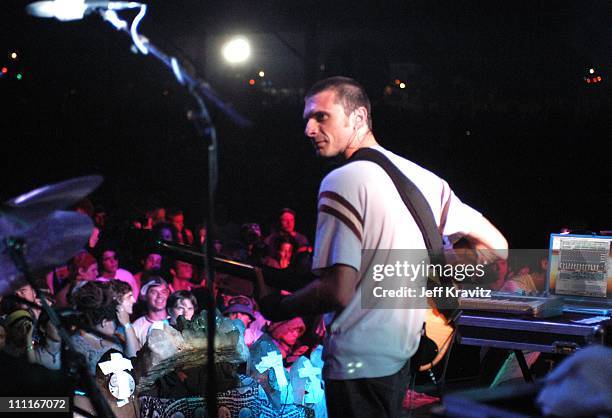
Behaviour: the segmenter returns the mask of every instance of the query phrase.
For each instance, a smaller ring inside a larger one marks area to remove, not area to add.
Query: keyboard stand
[[[522,351],[515,348],[514,352],[524,378],[525,382],[530,383],[534,381],[533,376],[527,364],[526,360]]]

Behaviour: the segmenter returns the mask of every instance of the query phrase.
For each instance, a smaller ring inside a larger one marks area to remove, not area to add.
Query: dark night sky
[[[383,1],[370,8],[358,2],[275,1],[199,1],[153,2],[140,30],[160,47],[184,59],[255,124],[250,129],[236,127],[212,109],[220,142],[220,199],[237,222],[255,220],[266,224],[281,206],[297,208],[301,229],[312,237],[318,184],[330,165],[317,159],[302,133],[301,100],[297,94],[281,100],[245,82],[263,67],[274,88],[302,89],[309,80],[337,74],[354,76],[368,88],[373,104],[375,134],[383,145],[434,171],[449,182],[457,194],[500,226],[515,247],[545,247],[548,234],[567,224],[598,230],[610,228],[610,154],[606,146],[611,139],[609,70],[612,56],[612,3],[605,1]],[[68,23],[26,17],[22,0],[0,4],[0,59],[11,71],[0,80],[3,114],[0,124],[3,148],[0,198],[5,199],[45,183],[92,173],[104,174],[106,182],[92,198],[115,213],[141,209],[152,196],[183,207],[194,224],[204,215],[206,150],[184,117],[194,103],[154,59],[131,54],[128,39],[95,17]],[[252,62],[243,70],[229,69],[219,60],[218,43],[230,34],[242,31],[256,40]],[[385,97],[383,89],[399,76],[407,81],[408,89]],[[586,84],[583,78],[592,66],[604,80],[596,86]],[[21,60],[12,63],[8,53],[17,49]],[[18,70],[25,74],[22,81],[11,78]]]

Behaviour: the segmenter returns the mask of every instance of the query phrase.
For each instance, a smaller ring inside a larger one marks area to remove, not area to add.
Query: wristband
[[[127,331],[128,329],[132,328],[132,324],[129,322],[124,325],[124,329]]]

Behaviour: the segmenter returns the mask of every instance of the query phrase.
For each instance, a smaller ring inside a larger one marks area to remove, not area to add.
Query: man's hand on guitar
[[[286,297],[281,294],[279,290],[269,286],[265,282],[262,270],[256,266],[255,271],[256,278],[255,283],[255,296],[259,305],[260,311],[265,318],[271,321],[275,322],[284,320],[289,318],[284,314],[281,308],[282,300]]]

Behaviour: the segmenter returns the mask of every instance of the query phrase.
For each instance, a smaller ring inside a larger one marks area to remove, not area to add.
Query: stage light
[[[260,72],[259,70],[259,74],[258,72],[259,77],[263,78],[265,75],[265,73],[262,69]]]
[[[598,76],[597,79],[598,82],[601,82],[602,80],[601,76]]]
[[[405,89],[406,85],[405,83],[401,82],[399,85],[400,89]]]
[[[255,80],[253,79],[251,79],[248,81],[249,85],[253,86],[255,84]]]
[[[394,82],[397,86],[398,85],[402,82],[398,79],[395,79]]]
[[[18,56],[16,52],[12,52],[10,55],[10,58],[14,60],[16,60]]]
[[[594,72],[595,72],[593,68],[590,68],[589,71],[590,74],[594,74]]]
[[[6,74],[8,72],[8,68],[6,67],[2,67],[1,72],[3,73],[1,74]]]
[[[224,57],[229,63],[236,64],[241,63],[245,61],[249,58],[251,51],[249,43],[247,39],[243,37],[236,37],[225,44],[222,49],[222,53]]]
[[[17,73],[16,75],[16,79],[18,80],[22,80],[23,77],[21,73]]]

